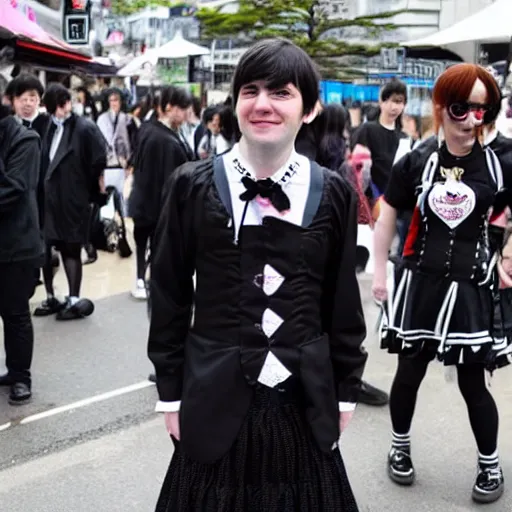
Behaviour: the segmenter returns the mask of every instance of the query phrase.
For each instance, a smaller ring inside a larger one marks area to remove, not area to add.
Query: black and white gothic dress
[[[455,157],[448,152],[445,143],[433,154],[430,147],[419,148],[405,157],[394,166],[385,199],[388,204],[398,210],[414,210],[401,265],[396,270],[394,291],[391,299],[385,304],[381,330],[381,346],[390,352],[412,357],[438,358],[446,365],[481,363],[491,370],[506,363],[510,349],[507,339],[495,336],[493,330],[495,309],[496,283],[495,259],[496,249],[489,237],[489,219],[497,191],[503,187],[503,171],[495,154],[476,143],[471,153],[464,157]]]
[[[186,164],[172,178],[166,206],[157,231],[157,245],[152,270],[153,309],[148,353],[155,366],[161,402],[180,401],[181,442],[175,441],[175,451],[157,503],[157,512],[280,512],[311,511],[354,512],[358,510],[337,444],[339,410],[348,410],[355,401],[367,354],[360,348],[366,332],[355,272],[355,257],[357,197],[340,176],[317,166],[315,175],[308,160],[294,152],[285,166],[272,177],[290,198],[291,208],[281,214],[261,196],[246,203],[239,198],[245,189],[240,178],[253,175],[236,148],[214,161]],[[207,448],[223,437],[216,425],[222,416],[235,418],[224,423],[224,431],[240,419],[234,439],[213,461],[201,462],[200,442]],[[190,313],[191,275],[196,272],[193,327],[185,325]],[[321,400],[329,414],[316,414],[311,402]],[[320,449],[318,439],[328,439],[328,449]],[[247,406],[240,405],[248,392]],[[164,284],[175,289],[169,294]]]

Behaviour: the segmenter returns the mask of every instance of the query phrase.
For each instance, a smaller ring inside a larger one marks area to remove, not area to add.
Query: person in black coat
[[[14,405],[22,404],[28,402],[31,396],[31,367],[34,339],[29,307],[29,299],[34,290],[33,270],[39,266],[43,251],[43,247],[38,218],[37,190],[39,173],[40,149],[40,140],[36,133],[23,127],[11,116],[8,108],[0,105],[0,238],[2,242],[0,246],[0,313],[3,323],[7,374],[0,377],[0,385],[10,385],[9,402]]]
[[[277,39],[258,42],[242,56],[232,77],[234,105],[242,137],[230,151],[214,158],[187,163],[171,173],[156,230],[151,271],[151,321],[147,352],[155,368],[159,400],[156,410],[165,413],[166,428],[176,446],[156,507],[156,512],[192,510],[290,512],[301,510],[357,512],[358,508],[343,463],[337,441],[354,413],[367,355],[361,345],[366,331],[355,269],[356,257],[357,198],[350,185],[339,174],[326,169],[294,151],[296,135],[318,101],[319,77],[308,55],[289,41]]]
[[[44,93],[44,87],[37,77],[31,74],[26,73],[22,73],[12,80],[9,84],[8,91],[14,114],[15,119],[29,129],[35,130],[42,140],[47,130],[50,120],[50,116],[45,113],[40,113],[40,106],[42,97]],[[44,218],[44,171],[41,165],[39,178],[38,193],[39,223],[42,229]],[[40,269],[35,269],[35,275],[36,283],[41,285],[40,274]]]
[[[188,109],[192,103],[192,99],[188,92],[183,89],[170,86],[162,90],[158,112],[158,121],[143,123],[139,131],[137,151],[134,160],[134,173],[133,186],[130,198],[130,209],[134,224],[134,237],[136,245],[137,267],[137,274],[136,285],[132,293],[133,297],[140,300],[146,299],[146,289],[144,279],[146,267],[146,254],[148,243],[151,246],[155,229],[162,207],[162,195],[166,182],[175,169],[193,158],[187,143],[182,140],[179,131],[181,124],[185,121]]]
[[[89,217],[89,206],[93,196],[98,195],[103,170],[106,166],[106,143],[98,128],[90,121],[72,113],[71,96],[68,90],[59,83],[48,87],[43,100],[51,117],[51,123],[43,139],[42,160],[45,178],[45,207],[44,234],[46,245],[46,253],[43,274],[47,298],[35,311],[35,316],[45,316],[57,313],[57,320],[70,320],[90,315],[95,307],[89,299],[80,299],[80,289],[82,278],[81,247],[87,240]],[[52,247],[60,252],[69,286],[69,295],[65,303],[61,303],[54,295],[51,251]]]

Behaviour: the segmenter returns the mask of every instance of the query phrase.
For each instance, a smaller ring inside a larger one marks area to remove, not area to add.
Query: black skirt
[[[175,442],[175,450],[157,503],[156,512],[331,512],[357,512],[358,508],[350,486],[338,446],[330,453],[323,453],[317,446],[305,418],[302,402],[295,396],[284,400],[279,391],[259,385],[255,391],[253,402],[236,440],[229,452],[214,464],[202,464],[194,461],[181,451],[179,442]]]
[[[471,364],[482,364],[490,370],[504,365],[504,359],[499,352],[506,348],[507,342],[495,335],[495,307],[491,284],[480,285],[472,281],[454,281],[449,278],[417,272],[406,268],[400,268],[397,272],[395,280],[396,284],[391,304],[385,304],[381,331],[381,347],[392,353],[398,353],[406,357],[428,356],[432,359],[437,358],[446,365]]]
[[[499,290],[495,300],[494,333],[493,333],[497,343],[500,343],[500,347],[496,352],[496,367],[499,368],[512,364],[512,288],[505,288]]]

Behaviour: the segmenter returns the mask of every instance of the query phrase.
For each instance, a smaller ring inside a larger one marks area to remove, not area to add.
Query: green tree
[[[340,75],[342,57],[352,56],[367,57],[378,55],[383,47],[397,46],[392,43],[380,43],[379,36],[382,32],[396,29],[396,25],[389,21],[392,17],[406,11],[399,10],[347,19],[333,19],[324,3],[319,0],[239,0],[237,11],[232,13],[224,12],[223,7],[200,9],[196,15],[201,24],[203,38],[219,38],[234,37],[251,42],[262,38],[279,37],[286,37],[302,48],[319,64],[324,76]],[[331,34],[337,29],[347,29],[356,26],[370,43],[351,43]]]
[[[161,6],[166,7],[170,7],[184,2],[179,2],[167,0],[111,0],[111,10],[113,14],[120,16],[127,16],[143,10],[148,7],[157,7]]]

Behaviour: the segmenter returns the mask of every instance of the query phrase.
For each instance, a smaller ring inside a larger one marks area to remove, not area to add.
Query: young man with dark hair
[[[355,270],[357,199],[349,184],[338,174],[318,166],[294,150],[295,139],[303,122],[313,115],[318,98],[319,75],[306,53],[285,39],[258,42],[243,55],[233,75],[233,97],[242,138],[229,152],[212,159],[186,164],[172,174],[155,236],[151,278],[152,309],[148,353],[154,365],[159,396],[157,411],[165,412],[166,426],[176,447],[156,508],[158,512],[183,512],[191,510],[289,512],[300,510],[330,510],[354,512],[358,509],[346,474],[337,441],[354,413],[366,357],[362,344],[365,337],[365,326]]]
[[[37,77],[26,73],[22,73],[12,80],[9,85],[9,94],[15,118],[19,123],[30,129],[34,129],[42,140],[49,126],[50,118],[48,114],[39,112],[41,101],[44,91],[44,87]],[[38,192],[39,224],[42,229],[44,220],[44,179],[43,168],[41,165],[39,179]],[[35,275],[36,283],[41,285],[40,274],[40,269],[35,269]]]
[[[33,352],[34,336],[28,301],[34,290],[34,270],[40,266],[43,249],[38,217],[37,189],[39,177],[40,149],[40,140],[36,133],[21,126],[10,114],[10,109],[6,106],[0,106],[0,238],[2,242],[0,246],[0,315],[3,323],[6,358],[7,374],[0,377],[0,386],[10,386],[9,402],[14,405],[26,403],[31,399],[31,374],[30,370]]]
[[[130,213],[134,223],[134,237],[136,245],[137,270],[136,283],[131,295],[136,299],[141,300],[147,299],[145,280],[147,247],[151,245],[158,218],[162,208],[162,192],[167,179],[179,166],[192,159],[189,146],[182,139],[179,132],[181,125],[185,122],[188,109],[192,103],[192,97],[183,89],[170,86],[163,89],[160,96],[160,104],[158,108],[158,121],[143,123],[139,131],[137,151],[134,158],[134,175],[133,184],[130,200]]]
[[[43,99],[51,119],[51,124],[43,140],[42,156],[45,179],[45,209],[44,232],[46,250],[43,274],[47,298],[33,313],[37,316],[45,316],[57,314],[57,320],[69,320],[81,318],[91,315],[95,307],[91,301],[80,297],[82,274],[81,249],[87,238],[91,198],[99,193],[102,174],[106,164],[106,142],[94,123],[72,113],[71,94],[65,87],[59,84],[55,84],[48,87]],[[69,295],[63,304],[55,296],[53,282],[52,247],[60,252],[69,287]]]
[[[30,74],[20,74],[11,81],[11,89],[10,87],[11,100],[16,120],[28,128],[34,129],[42,138],[48,126],[49,116],[45,114],[41,114],[39,110],[41,99],[44,93],[44,88],[38,78]]]
[[[368,148],[371,152],[372,162],[371,176],[374,187],[374,195],[379,196],[385,192],[396,152],[398,148],[400,139],[406,137],[402,132],[399,120],[407,103],[407,89],[405,84],[397,79],[393,79],[384,85],[381,91],[379,104],[380,108],[380,114],[378,120],[364,123],[356,131],[353,135],[351,144],[352,148],[359,144]]]

